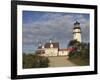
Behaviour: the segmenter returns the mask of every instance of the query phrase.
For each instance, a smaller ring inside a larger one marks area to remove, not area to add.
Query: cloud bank
[[[31,22],[27,21],[31,19],[31,18],[28,18],[25,22],[23,20],[23,29],[22,34],[23,32],[23,39],[22,37],[23,43],[23,52],[30,52],[34,51],[37,47],[39,43],[40,42],[44,43],[49,41],[49,39],[53,39],[51,40],[56,41],[60,43],[60,47],[63,48],[63,47],[67,47],[69,41],[73,39],[73,29],[74,25],[73,25],[76,20],[79,22],[80,22],[80,24],[82,31],[82,41],[90,42],[89,41],[89,14],[85,14],[73,13],[57,13],[43,12],[39,13],[41,12],[35,12],[38,14],[42,14],[44,15],[40,15],[39,18],[37,18],[33,20],[35,21],[29,21]],[[32,18],[34,18],[35,18],[35,15],[34,14],[30,16],[32,16]],[[24,17],[26,16],[22,16]],[[22,18],[24,19],[26,18]],[[28,14],[27,15],[28,17]]]

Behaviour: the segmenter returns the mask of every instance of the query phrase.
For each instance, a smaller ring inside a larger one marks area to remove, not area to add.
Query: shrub
[[[31,54],[23,54],[23,68],[39,68],[48,67],[49,59],[47,57],[39,56]]]
[[[76,48],[76,50],[70,52],[69,55],[69,59],[71,60],[72,58],[74,62],[75,59],[77,62],[82,62],[83,64],[83,61],[85,65],[85,63],[88,64],[89,64],[89,43],[82,43],[84,42],[80,43],[76,41],[70,41],[69,46],[70,47]]]

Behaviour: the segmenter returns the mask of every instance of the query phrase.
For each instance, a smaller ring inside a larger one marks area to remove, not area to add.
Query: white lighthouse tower
[[[77,20],[74,24],[73,33],[73,39],[78,41],[81,42],[81,31],[80,24]]]

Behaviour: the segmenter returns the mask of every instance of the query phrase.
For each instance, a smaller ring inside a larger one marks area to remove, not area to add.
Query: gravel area
[[[67,56],[57,56],[55,57],[48,57],[50,62],[49,65],[49,67],[64,67],[75,66],[77,65],[69,61]]]

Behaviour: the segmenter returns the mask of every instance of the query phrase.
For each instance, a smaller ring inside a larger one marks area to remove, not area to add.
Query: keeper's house
[[[60,49],[59,47],[59,43],[57,42],[53,42],[50,40],[51,41],[42,45],[41,44],[39,45],[37,50],[36,53],[40,56],[67,56],[69,52],[69,49],[65,48],[66,49]]]

